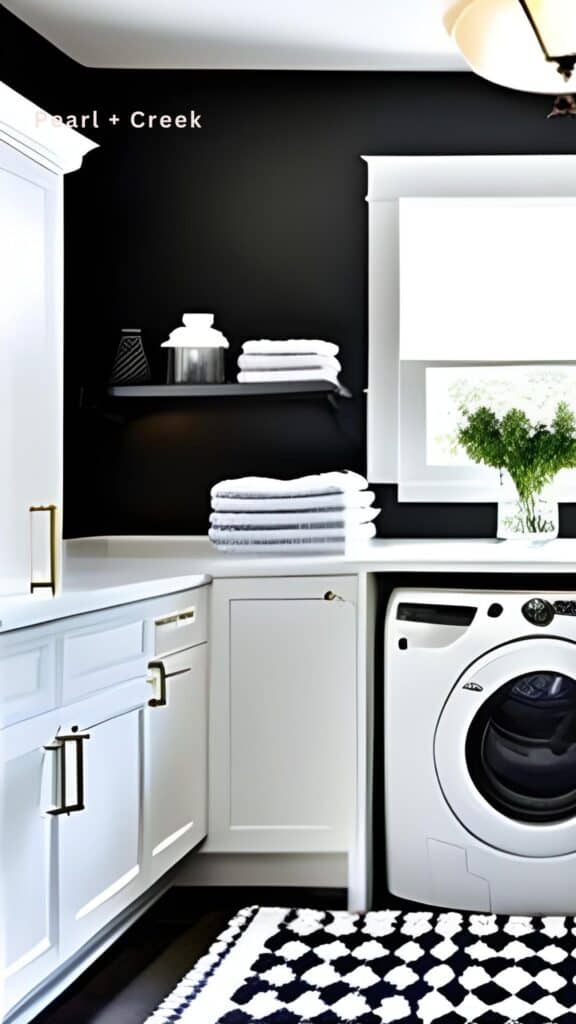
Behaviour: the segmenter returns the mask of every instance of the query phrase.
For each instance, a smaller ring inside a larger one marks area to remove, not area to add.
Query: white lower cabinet
[[[45,812],[53,803],[49,775],[51,755],[43,749],[51,741],[59,728],[58,714],[52,712],[14,726],[4,731],[0,740],[2,755],[2,788],[0,842],[2,929],[0,944],[4,952],[4,1009],[10,1007],[54,970],[58,963],[57,836],[57,820]]]
[[[145,678],[116,690],[112,697],[123,698],[119,708],[111,708],[111,694],[65,709],[70,718],[65,725],[65,735],[83,737],[76,741],[72,738],[66,741],[72,792],[69,797],[76,802],[79,785],[83,790],[83,809],[59,816],[58,827],[60,914],[60,955],[67,959],[136,898],[141,887],[142,855],[142,778],[144,758],[142,719],[144,706],[148,693]]]
[[[141,712],[148,693],[144,678],[119,687],[117,692],[75,704],[8,729],[3,733],[2,883],[6,992],[6,1005],[13,1004],[74,953],[137,897],[141,864],[142,776],[143,756]]]
[[[146,833],[147,875],[151,882],[156,880],[204,838],[207,830],[207,713],[208,689],[207,644],[201,644],[191,649],[163,657],[152,663],[165,676],[161,682],[161,692],[146,709],[146,773],[145,778],[147,821]]]
[[[279,853],[347,851],[353,827],[355,775],[356,643],[356,581],[355,577],[214,580],[212,599],[212,660],[210,714],[210,775],[208,852]]]
[[[4,633],[0,647],[0,704],[8,705],[14,692],[39,694],[37,715],[0,730],[0,949],[3,953],[3,982],[0,986],[0,1019],[30,1021],[36,1012],[37,986],[57,984],[89,944],[100,939],[159,878],[207,834],[207,719],[206,594],[205,589],[81,617],[43,629],[19,630],[17,638]],[[39,638],[50,645],[51,688],[38,686]],[[164,670],[159,694],[151,687],[148,661]],[[174,647],[183,642],[195,645],[157,655],[153,652],[168,647],[167,633]],[[40,714],[47,699],[58,705],[59,694],[66,702]],[[10,704],[10,715],[30,713],[31,709]],[[70,702],[76,688],[79,699]]]

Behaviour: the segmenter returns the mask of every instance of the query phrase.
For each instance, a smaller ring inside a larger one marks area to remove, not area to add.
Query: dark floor
[[[34,1019],[34,1024],[142,1024],[207,948],[239,908],[253,904],[279,906],[308,906],[323,909],[340,909],[346,906],[345,890],[323,889],[213,889],[173,888],[130,929],[72,986],[47,1010]]]

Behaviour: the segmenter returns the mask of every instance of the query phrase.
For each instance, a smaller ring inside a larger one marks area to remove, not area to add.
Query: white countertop
[[[202,574],[163,578],[146,579],[138,582],[106,584],[87,573],[84,582],[64,586],[63,591],[55,597],[48,596],[44,593],[29,595],[0,596],[0,632],[7,631],[52,620],[177,592],[197,587],[209,582],[209,578]]]
[[[179,537],[108,537],[80,539],[65,542],[63,591],[57,598],[35,595],[0,597],[0,630],[4,631],[63,617],[188,589],[207,583],[213,578],[355,574],[376,572],[527,573],[576,573],[576,540],[556,540],[534,545],[519,541],[473,540],[377,539],[349,549],[342,555],[228,555],[215,549],[206,537],[183,536]]]
[[[399,571],[504,572],[576,572],[576,540],[558,540],[535,544],[519,541],[475,540],[377,539],[350,548],[342,555],[229,555],[216,549],[205,536],[176,537],[107,537],[66,541],[66,566],[71,579],[96,572],[119,579],[132,580],[145,578],[146,573],[169,575],[180,573],[204,573],[214,578],[251,576],[320,574]]]

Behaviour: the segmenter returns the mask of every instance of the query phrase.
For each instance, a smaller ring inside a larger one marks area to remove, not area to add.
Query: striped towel
[[[371,522],[376,519],[381,510],[377,508],[368,508],[335,510],[282,512],[212,512],[210,519],[211,526],[219,528],[241,529],[251,533],[255,529],[274,529],[280,527],[288,527],[325,529],[338,528],[344,529]]]
[[[373,523],[351,526],[338,527],[334,525],[329,528],[297,527],[291,528],[246,529],[240,528],[236,529],[211,527],[208,533],[209,538],[218,545],[228,543],[249,545],[259,541],[272,543],[286,541],[316,540],[322,542],[331,540],[340,542],[366,540],[375,536],[376,529]]]
[[[305,510],[312,512],[327,510],[339,510],[343,512],[348,509],[361,508],[367,508],[372,505],[375,499],[374,491],[367,490],[355,491],[350,490],[345,492],[306,496],[270,497],[229,497],[213,495],[212,500],[212,507],[215,511],[230,512],[283,512]]]

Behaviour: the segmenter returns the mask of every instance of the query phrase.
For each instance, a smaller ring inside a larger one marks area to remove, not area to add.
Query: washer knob
[[[551,603],[543,599],[538,598],[534,598],[526,602],[522,607],[522,613],[527,620],[533,625],[541,627],[547,626],[552,622],[555,612]]]

